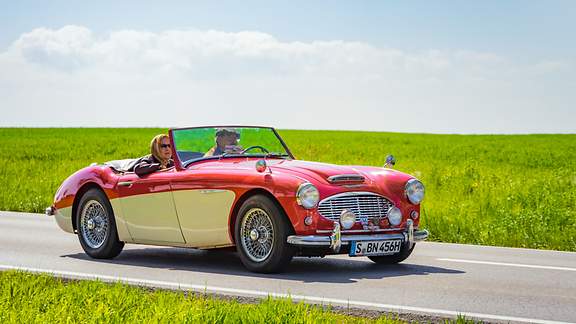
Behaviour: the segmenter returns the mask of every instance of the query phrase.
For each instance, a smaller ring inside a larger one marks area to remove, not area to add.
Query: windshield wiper
[[[270,152],[265,154],[265,157],[280,158],[285,157],[289,157],[289,155],[285,153],[274,152]]]
[[[234,156],[244,156],[245,154],[241,152],[225,152],[220,155],[218,155],[219,157]]]
[[[251,156],[256,157],[260,156],[276,158],[279,157],[289,157],[289,155],[285,153],[273,152],[266,153],[252,154],[248,154],[240,152],[226,152],[218,156],[221,156],[219,157],[236,156],[246,156],[250,157]]]

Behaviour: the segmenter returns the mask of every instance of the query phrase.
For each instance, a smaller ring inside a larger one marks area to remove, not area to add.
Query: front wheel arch
[[[272,193],[265,189],[260,188],[256,188],[248,191],[243,194],[236,202],[232,210],[231,216],[229,222],[229,230],[231,241],[235,243],[235,225],[238,215],[240,209],[243,203],[250,198],[256,195],[262,195],[266,196],[274,202],[278,208],[284,212],[282,216],[287,218],[286,219],[289,224],[292,228],[293,233],[294,231],[293,226],[285,210],[280,203]]]
[[[85,193],[92,189],[100,190],[104,195],[106,195],[103,189],[97,184],[93,182],[88,182],[84,184],[83,184],[77,192],[74,198],[73,204],[72,207],[72,223],[73,229],[76,233],[77,229],[77,221],[75,216],[81,199]]]
[[[262,195],[255,195],[245,201],[239,211],[239,215],[235,223],[235,231],[236,237],[235,242],[237,251],[241,261],[247,269],[254,272],[263,273],[275,273],[283,271],[295,254],[294,248],[288,243],[286,238],[293,234],[293,228],[283,210],[278,207],[268,196]]]

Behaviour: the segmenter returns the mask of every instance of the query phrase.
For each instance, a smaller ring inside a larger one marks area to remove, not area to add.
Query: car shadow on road
[[[242,264],[236,252],[221,250],[200,250],[180,248],[146,248],[125,249],[117,258],[109,260],[91,258],[84,253],[71,254],[61,256],[93,262],[162,269],[255,277],[289,280],[300,281],[304,283],[311,282],[340,283],[353,283],[362,279],[380,279],[405,276],[417,276],[435,274],[463,274],[464,271],[426,265],[411,263],[410,258],[402,263],[393,265],[378,265],[366,258],[336,258],[332,257],[320,258],[295,257],[283,273],[273,274],[259,274],[248,271]]]

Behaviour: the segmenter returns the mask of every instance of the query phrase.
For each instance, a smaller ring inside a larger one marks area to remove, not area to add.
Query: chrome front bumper
[[[382,234],[360,235],[348,235],[342,236],[339,222],[334,222],[334,227],[330,236],[320,236],[316,235],[302,236],[292,235],[287,237],[287,243],[298,246],[309,247],[329,247],[333,252],[338,253],[342,245],[347,245],[354,241],[374,241],[400,239],[413,243],[426,240],[430,233],[426,230],[414,230],[414,228],[412,220],[408,220],[406,229],[404,232],[395,234]]]

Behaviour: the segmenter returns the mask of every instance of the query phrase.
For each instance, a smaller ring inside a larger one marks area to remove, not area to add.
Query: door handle
[[[130,181],[126,181],[124,182],[118,182],[118,186],[127,187],[131,187],[133,183]]]

